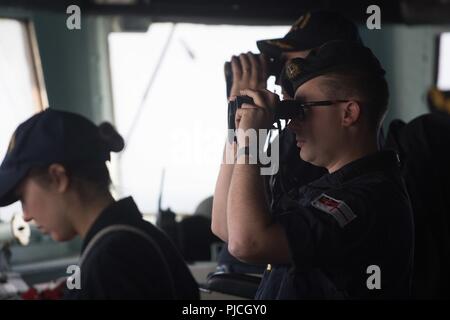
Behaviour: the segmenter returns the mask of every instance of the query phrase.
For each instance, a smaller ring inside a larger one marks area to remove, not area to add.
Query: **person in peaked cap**
[[[295,133],[300,158],[312,164],[326,168],[329,173],[303,187],[293,189],[284,195],[276,212],[271,214],[261,183],[260,166],[249,160],[251,156],[244,133],[250,129],[269,129],[274,120],[274,109],[279,97],[266,90],[243,90],[242,94],[252,97],[255,104],[245,104],[235,113],[239,130],[237,138],[237,163],[233,171],[227,201],[228,245],[231,253],[242,261],[268,264],[257,294],[258,299],[291,299],[312,298],[316,299],[405,298],[409,296],[412,266],[414,233],[410,203],[400,172],[397,155],[391,151],[378,151],[377,134],[387,110],[388,88],[381,65],[369,49],[357,43],[345,41],[331,41],[312,51],[305,59],[295,58],[287,64],[284,72],[290,84],[291,92],[298,103],[298,107],[287,127]]]
[[[293,99],[293,94],[288,92],[281,80],[282,69],[292,58],[304,58],[312,49],[317,48],[327,42],[335,40],[343,40],[358,43],[362,43],[357,27],[353,22],[340,14],[332,11],[320,10],[303,13],[295,22],[286,35],[282,38],[257,41],[257,47],[265,57],[274,67],[268,68],[276,78],[276,82],[281,85],[284,99]],[[299,150],[295,140],[295,136],[290,130],[282,130],[279,137],[280,159],[280,169],[278,173],[270,177],[271,207],[275,210],[283,193],[294,187],[304,185],[320,177],[326,173],[325,169],[312,165],[307,162],[298,159]]]
[[[239,96],[242,89],[265,89],[268,76],[272,75],[276,77],[276,82],[281,85],[280,76],[283,66],[291,59],[298,57],[304,58],[311,50],[320,46],[328,41],[338,39],[357,42],[362,42],[359,35],[358,29],[354,23],[336,12],[321,10],[303,13],[294,23],[286,35],[282,38],[257,41],[257,46],[262,55],[255,55],[251,53],[243,53],[238,56],[233,56],[230,63],[233,82],[230,86],[230,96]],[[266,183],[272,211],[276,211],[283,194],[292,188],[304,185],[324,175],[326,170],[311,164],[298,158],[299,149],[296,143],[294,134],[288,130],[282,130],[277,137],[279,148],[279,171],[267,179]],[[226,241],[227,237],[226,222],[226,197],[229,187],[229,178],[232,173],[233,165],[225,164],[221,168],[221,178],[217,185],[212,228],[219,237]],[[237,261],[228,253],[225,246],[219,258],[219,264],[224,264],[229,269],[233,269],[233,263],[241,270],[253,273],[259,268],[261,272],[265,269],[255,266],[251,266],[247,268],[244,264]],[[292,98],[283,87],[283,99],[292,99]],[[233,148],[232,144],[224,147]]]
[[[198,299],[198,287],[181,256],[164,234],[155,227],[142,219],[142,215],[131,197],[115,201],[109,190],[111,180],[106,164],[112,152],[120,152],[124,146],[124,141],[110,123],[103,123],[98,126],[80,115],[53,109],[48,109],[33,116],[19,126],[13,135],[6,155],[0,167],[0,207],[21,200],[25,221],[34,220],[40,230],[49,234],[55,241],[67,241],[78,235],[83,239],[82,252],[79,264],[80,270],[80,279],[73,278],[73,286],[68,286],[64,298],[71,299]]]

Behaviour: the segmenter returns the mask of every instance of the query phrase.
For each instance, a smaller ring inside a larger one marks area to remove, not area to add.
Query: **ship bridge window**
[[[120,176],[117,191],[120,196],[133,195],[142,212],[153,213],[157,212],[159,194],[162,189],[162,208],[169,207],[177,213],[192,213],[200,201],[213,194],[226,135],[227,113],[226,85],[224,78],[224,62],[229,60],[231,56],[250,51],[257,53],[256,40],[282,37],[288,30],[289,26],[243,26],[155,23],[144,33],[132,33],[118,32],[109,35],[109,45],[115,117],[118,129],[126,138],[127,146],[120,158]],[[161,178],[165,176],[163,188],[161,188]]]

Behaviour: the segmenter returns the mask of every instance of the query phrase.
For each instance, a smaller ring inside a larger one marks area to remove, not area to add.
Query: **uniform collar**
[[[319,187],[322,185],[330,186],[330,184],[341,184],[354,178],[371,172],[381,171],[385,172],[398,170],[400,166],[399,158],[396,152],[389,150],[379,151],[356,160],[349,163],[333,173],[324,175],[323,177],[311,183],[310,185]]]
[[[82,253],[92,238],[102,229],[108,226],[116,224],[133,224],[138,221],[142,219],[142,215],[132,197],[128,197],[115,202],[114,202],[102,211],[102,212],[92,225],[87,233],[82,246]]]

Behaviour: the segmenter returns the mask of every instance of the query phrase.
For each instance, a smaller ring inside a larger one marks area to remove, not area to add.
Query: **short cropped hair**
[[[378,130],[380,127],[387,111],[389,99],[389,90],[387,82],[384,76],[374,75],[364,70],[353,68],[343,68],[325,75],[319,86],[330,98],[337,99],[345,99],[351,97],[356,97],[361,105],[362,114],[366,119],[371,129]]]

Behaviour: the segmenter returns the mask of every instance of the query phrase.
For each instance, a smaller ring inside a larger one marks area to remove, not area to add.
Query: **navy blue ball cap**
[[[25,176],[28,172],[29,168],[23,167],[17,167],[11,168],[5,170],[1,169],[0,172],[0,207],[6,206],[11,204],[17,201],[18,199],[14,192],[14,190]]]
[[[15,189],[32,168],[45,166],[54,163],[66,165],[90,165],[103,164],[110,159],[110,152],[123,150],[123,141],[116,131],[111,132],[112,125],[103,125],[98,126],[86,118],[77,114],[49,108],[33,116],[18,126],[11,138],[7,152],[0,167],[0,206],[6,206],[18,200],[14,193]],[[112,146],[107,139],[114,134],[119,137]],[[121,148],[117,147],[117,140],[121,141]]]
[[[305,13],[298,18],[292,26],[288,33],[282,38],[257,41],[257,46],[260,51],[268,56],[278,58],[284,52],[301,51],[316,48],[329,41],[334,40],[340,40],[353,41],[362,43],[359,34],[358,29],[354,23],[337,12],[322,10],[320,11],[314,11]]]
[[[287,63],[282,71],[281,80],[283,86],[292,97],[298,88],[306,82],[316,77],[334,72],[334,71],[357,70],[369,74],[374,77],[384,77],[385,71],[382,67],[379,61],[370,49],[357,42],[353,42],[336,40],[337,41],[331,41],[312,51],[304,58],[294,58]]]

